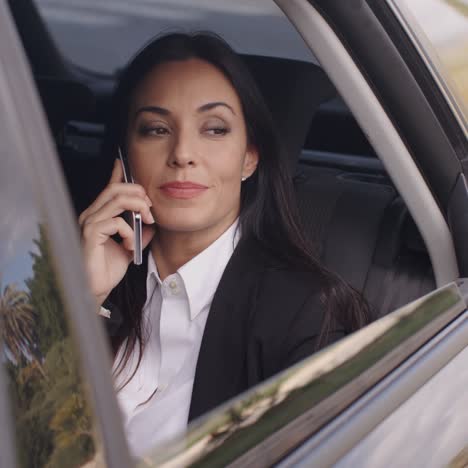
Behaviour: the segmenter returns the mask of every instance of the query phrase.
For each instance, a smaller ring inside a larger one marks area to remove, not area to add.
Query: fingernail
[[[151,212],[149,214],[149,218],[152,224],[156,223],[155,222],[155,220]]]
[[[145,199],[149,206],[152,206],[152,203],[149,197],[147,196],[145,196]]]

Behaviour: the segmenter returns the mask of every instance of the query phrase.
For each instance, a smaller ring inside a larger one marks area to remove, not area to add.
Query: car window
[[[345,368],[346,373],[340,373],[342,368],[336,369],[330,380],[313,380],[331,369],[326,362],[334,361],[336,353],[318,355],[312,359],[314,364],[306,371],[302,372],[302,367],[294,369],[278,377],[274,382],[253,390],[246,399],[238,400],[237,406],[228,408],[226,412],[221,411],[197,432],[190,435],[190,450],[196,443],[198,448],[205,447],[210,443],[210,448],[217,448],[217,456],[233,456],[227,451],[223,452],[223,447],[218,447],[218,442],[228,439],[236,445],[235,456],[258,442],[264,434],[271,435],[271,431],[280,430],[285,421],[290,422],[297,417],[308,411],[309,396],[318,389],[314,397],[314,405],[330,395],[329,391],[337,391],[347,383],[349,366]],[[109,17],[122,15],[123,11],[132,22],[135,16],[130,13],[129,2],[121,1],[106,2],[102,1],[86,2],[82,0],[53,1],[35,0],[39,7],[56,41],[63,53],[70,61],[92,70],[110,73],[121,66],[150,36],[140,36],[133,42],[133,35],[140,23],[136,22],[135,27],[129,28],[127,22],[125,28],[125,35],[122,35],[122,43],[116,47],[113,39],[120,34],[121,29],[103,28],[103,22],[108,21],[113,24]],[[352,209],[362,211],[362,207],[370,204],[369,199],[374,202],[376,212],[381,213],[388,212],[384,209],[397,199],[397,195],[389,180],[382,173],[381,167],[375,175],[367,166],[363,166],[366,170],[362,171],[361,166],[357,169],[343,171],[341,158],[336,160],[338,170],[314,166],[318,159],[314,159],[311,163],[310,173],[311,177],[305,172],[302,196],[308,202],[314,199],[314,192],[308,189],[319,189],[324,191],[321,195],[331,188],[335,189],[333,196],[339,193],[340,203],[335,204],[347,213],[349,220],[354,217],[349,205],[343,205],[342,200],[352,200]],[[400,269],[402,273],[401,277],[416,264],[419,273],[429,271],[429,278],[424,277],[423,288],[411,292],[417,297],[433,288],[433,280],[430,270],[430,264],[423,241],[417,236],[417,229],[408,219],[402,244],[405,256],[397,258],[401,262]],[[385,269],[375,269],[372,276],[374,283],[372,289],[376,297],[369,297],[377,302],[381,310],[385,309],[385,313],[395,309],[394,299],[398,296],[403,303],[409,302],[410,298],[402,294],[390,294],[396,292],[397,287],[401,289],[396,281],[387,287],[385,292],[381,290],[382,277],[388,278],[393,277],[393,270],[389,269],[389,275]],[[410,328],[417,325],[421,319],[426,326],[437,314],[445,312],[445,308],[456,302],[456,292],[448,291],[435,301],[437,306],[434,311],[432,307],[426,308],[415,315],[415,319]],[[148,2],[139,1],[130,4],[135,8],[142,22],[152,21],[154,17],[162,18],[164,10],[159,2],[151,2],[151,8]],[[30,236],[29,242],[35,249],[35,256],[30,256],[33,261],[39,254],[39,245],[43,243],[47,252],[48,248],[47,241],[41,240],[47,238],[47,229],[45,224],[38,218],[34,234]],[[407,337],[400,334],[397,324],[403,324],[396,319],[383,322],[392,327],[384,329],[390,333],[389,338],[391,343]],[[79,157],[84,156],[75,149],[61,152],[59,146],[59,153],[67,173],[67,157],[73,157],[76,163],[80,163]],[[238,35],[237,39],[229,37],[229,30],[223,31],[213,28],[224,35],[235,47],[242,38],[244,29],[237,24],[234,29]],[[237,47],[240,51],[261,54],[263,49],[256,49],[262,42],[257,41],[255,36],[251,36],[247,42],[252,48],[247,50]],[[237,430],[241,430],[250,425],[247,434],[253,434],[248,444],[244,445],[245,439],[237,443]],[[244,3],[238,2],[234,8],[238,8],[245,12],[246,16],[252,16],[258,19],[258,10],[252,9],[248,10]],[[378,356],[372,352],[375,348],[366,348],[359,360],[359,364],[369,364],[367,360],[369,356]],[[81,126],[73,122],[78,128],[91,133],[95,126],[89,126],[90,122],[81,122]],[[55,289],[51,288],[58,296],[57,308],[63,310],[60,300],[60,287],[52,280]],[[167,11],[171,9],[173,5],[179,5],[179,13],[181,10],[180,5],[189,5],[181,1],[164,4]],[[343,356],[351,357],[346,344],[340,353],[341,357],[340,363],[344,365]],[[362,341],[363,334],[355,341],[347,343],[372,345],[370,341]],[[239,15],[228,8],[219,6],[223,12],[228,12],[238,19]],[[91,178],[88,167],[84,166],[87,184]],[[158,450],[154,459],[164,458],[166,454]],[[271,43],[270,50],[274,50],[281,56],[278,50],[284,50]],[[285,56],[289,58],[302,58],[289,51]],[[278,418],[274,425],[269,424],[273,417],[276,412]],[[201,7],[199,14],[203,16],[205,2],[200,2]],[[349,251],[342,255],[335,253],[335,257],[349,257]],[[336,127],[329,123],[327,128],[334,128],[333,136],[336,136]],[[348,226],[340,226],[340,231],[347,233]],[[282,409],[278,410],[276,404],[286,402]],[[80,189],[84,187],[83,179],[78,179]],[[68,339],[68,331],[64,331],[62,340]],[[380,363],[377,358],[371,364],[379,367]],[[330,113],[340,113],[340,109],[332,108]],[[406,317],[406,312],[415,310],[412,308],[396,318]],[[65,317],[61,330],[67,330]],[[352,271],[351,280],[356,280],[356,273]],[[74,352],[73,344],[70,340],[70,353]],[[287,36],[282,36],[282,40],[288,45]],[[33,262],[28,269],[35,273]],[[26,294],[31,294],[25,281]],[[152,36],[157,30],[146,31]],[[170,20],[179,25],[183,21]],[[377,222],[371,228],[377,230],[378,226]],[[348,242],[340,242],[340,245],[348,246]],[[317,203],[322,205],[322,199],[317,198]],[[309,184],[310,181],[314,182],[312,175],[318,183]],[[394,348],[386,348],[389,354]],[[292,381],[284,378],[289,376],[293,377]],[[262,424],[255,425],[258,420],[262,420]],[[249,2],[249,8],[253,8],[254,4]],[[362,290],[363,284],[355,287]],[[367,224],[367,218],[365,222],[352,224]],[[302,388],[306,389],[305,393],[300,393]],[[128,39],[128,50],[124,51],[126,46]],[[381,335],[368,335],[375,338]],[[27,247],[25,252],[29,252],[31,248]],[[86,61],[91,57],[94,62]],[[74,375],[78,375],[74,366]],[[351,367],[357,364],[353,361]],[[332,412],[327,416],[332,418]],[[87,45],[83,50],[82,44]],[[213,2],[209,5],[214,8]],[[367,198],[361,197],[364,193]],[[301,434],[299,429],[295,432]],[[74,166],[70,165],[72,169],[78,165]],[[405,214],[405,220],[409,217]],[[417,262],[413,261],[417,256]],[[317,360],[321,356],[325,358]],[[95,28],[94,34],[91,29]],[[359,165],[363,162],[358,160]],[[271,1],[267,4],[273,5]],[[104,13],[108,15],[107,20]],[[106,62],[109,55],[110,60]],[[323,200],[329,199],[325,196]],[[24,275],[25,279],[30,277]],[[364,368],[360,366],[359,371]],[[95,13],[99,11],[100,15]],[[354,160],[351,165],[355,164]]]
[[[0,151],[0,182],[2,189],[0,239],[0,329],[2,341],[2,362],[7,372],[15,430],[19,466],[30,467],[78,467],[95,458],[99,450],[99,437],[92,410],[88,401],[86,384],[81,375],[77,348],[71,336],[58,278],[53,269],[50,245],[47,238],[47,226],[34,202],[34,195],[31,189],[31,181],[22,175],[22,168],[9,144],[7,132],[2,132],[2,147]]]
[[[18,466],[57,467],[65,466],[78,467],[95,458],[99,451],[99,437],[87,396],[85,383],[80,373],[77,349],[71,337],[60,295],[60,288],[52,266],[46,228],[28,202],[23,189],[20,197],[16,199],[18,213],[28,220],[16,223],[12,216],[1,228],[2,250],[0,255],[1,275],[0,315],[3,346],[3,364],[7,372],[17,447]],[[14,203],[12,189],[2,180],[3,203]],[[5,154],[2,150],[2,173],[12,173],[5,171]]]
[[[464,314],[466,306],[459,288],[453,283],[400,309],[307,359],[223,406],[202,420],[192,424],[186,437],[182,441],[157,448],[145,458],[144,467],[197,466],[226,466],[234,461],[236,466],[271,466],[318,431],[383,378],[399,366],[421,346],[455,318]],[[323,466],[316,463],[305,463],[304,466]],[[285,466],[291,466],[286,459]]]
[[[422,50],[437,77],[445,87],[457,112],[461,114],[465,124],[465,129],[468,129],[468,3],[464,0],[392,0],[391,3],[397,6],[419,46]]]
[[[53,250],[48,239],[48,223],[39,203],[37,188],[21,152],[24,139],[16,137],[29,129],[25,126],[14,125],[15,102],[7,91],[3,74],[2,55],[0,62],[0,104],[3,110],[0,115],[0,185],[1,189],[0,206],[1,220],[0,227],[0,325],[1,370],[6,375],[13,427],[3,428],[13,432],[16,443],[17,465],[21,467],[80,467],[93,460],[100,466],[106,466],[100,454],[101,446],[98,427],[88,397],[88,386],[81,373],[78,348],[72,338],[61,290],[60,280],[55,271],[53,261]]]
[[[222,35],[239,53],[295,58],[313,62],[313,57],[299,35],[272,0],[256,0],[235,2],[226,0],[215,1],[173,0],[169,2],[161,0],[148,1],[140,0],[35,0],[38,7],[61,51],[70,61],[87,69],[107,74],[111,74],[123,66],[134,53],[146,42],[157,34],[171,30],[185,31],[209,30]]]

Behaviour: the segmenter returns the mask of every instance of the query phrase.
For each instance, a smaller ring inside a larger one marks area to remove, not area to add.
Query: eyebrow
[[[196,110],[199,112],[203,112],[208,111],[216,107],[221,106],[228,108],[234,115],[236,115],[232,107],[226,103],[218,101],[219,102],[213,102],[205,104],[201,106]]]
[[[141,113],[146,112],[154,113],[165,116],[170,115],[170,111],[164,108],[157,106],[145,106],[138,109],[135,114],[135,118],[137,116]]]
[[[157,106],[145,106],[140,108],[136,111],[135,116],[136,117],[143,112],[147,112],[154,113],[160,115],[167,116],[171,114],[170,110]],[[200,106],[197,110],[198,113],[206,112],[216,107],[221,106],[228,108],[235,116],[236,114],[231,106],[224,102],[218,101],[216,102],[211,102]]]

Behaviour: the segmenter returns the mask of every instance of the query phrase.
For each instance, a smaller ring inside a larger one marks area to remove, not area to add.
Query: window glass
[[[427,55],[453,98],[453,103],[464,117],[465,123],[468,123],[468,0],[395,0],[408,23],[419,44]]]
[[[320,447],[315,453],[317,438],[323,443],[325,439],[316,433],[390,373],[399,367],[429,339],[466,310],[465,302],[456,285],[450,284],[397,310],[316,354],[238,397],[201,420],[192,424],[185,440],[176,444],[157,448],[145,458],[154,462],[151,466],[226,466],[231,463],[237,466],[271,466],[303,442],[309,443],[309,454],[323,460],[318,452],[324,454]],[[377,446],[383,454],[388,444],[378,447],[377,443],[393,432],[386,431],[365,450],[358,449],[358,454],[366,456]],[[301,466],[329,466],[322,461],[321,465],[302,460]],[[294,466],[299,461],[293,457],[292,465],[287,458],[281,466]],[[343,466],[364,466],[360,459],[360,463],[343,463]],[[397,430],[395,440],[401,444],[401,438]],[[415,466],[415,464],[400,464],[391,466]],[[427,404],[422,409],[427,419]],[[441,415],[440,410],[430,416]]]
[[[18,465],[25,468],[36,467],[80,467],[93,460],[97,466],[104,466],[100,456],[100,444],[92,410],[88,402],[86,383],[79,372],[78,349],[72,339],[66,317],[66,311],[61,297],[60,280],[56,275],[52,263],[53,251],[47,239],[47,227],[35,201],[34,184],[26,174],[26,168],[12,142],[12,128],[8,126],[8,109],[0,115],[0,184],[1,188],[0,210],[2,221],[0,225],[0,344],[2,364],[5,368],[8,382],[17,448]]]
[[[227,2],[200,1],[196,4],[197,10],[186,1],[178,0],[164,3],[139,0],[133,1],[35,0],[62,52],[73,62],[92,70],[109,73],[122,66],[128,58],[150,37],[173,25],[189,29],[211,29],[221,33],[238,51],[306,59],[306,56],[292,54],[293,44],[300,44],[298,50],[308,52],[296,33],[294,37],[281,32],[280,21],[286,21],[272,1],[264,0],[261,4],[276,11],[267,15],[266,10],[254,9],[258,2]],[[37,320],[43,320],[47,332],[40,336],[33,335],[33,344],[21,358],[27,368],[33,362],[35,349],[43,350],[36,361],[42,366],[37,374],[45,386],[50,378],[57,384],[56,394],[62,395],[62,390],[68,396],[70,388],[76,388],[79,396],[69,402],[67,398],[56,408],[43,416],[45,427],[51,430],[50,435],[52,442],[44,449],[47,455],[46,466],[53,466],[70,456],[67,451],[61,452],[60,442],[74,440],[80,442],[76,451],[76,466],[94,457],[99,445],[89,408],[86,404],[84,383],[79,377],[76,364],[72,357],[76,351],[70,338],[60,299],[60,291],[50,263],[50,247],[47,242],[47,231],[38,215],[36,220],[27,230],[26,242],[22,248],[15,246],[16,257],[5,257],[7,277],[5,284],[18,282],[13,273],[18,268],[13,265],[20,264],[22,271],[22,288],[32,304],[30,308],[34,311],[35,303],[47,303],[49,296],[54,298]],[[73,420],[74,424],[85,429],[53,439],[56,421],[70,421],[62,415],[77,407],[81,412]],[[48,394],[38,385],[40,392],[30,395],[26,405],[16,404],[17,419],[30,417],[33,403],[46,401]],[[64,378],[74,379],[72,385],[67,386],[59,376],[52,379],[40,372],[49,360],[58,374],[65,368],[70,370]],[[339,178],[347,183],[365,182],[374,187],[382,178],[359,174],[355,177]],[[232,412],[233,426],[242,427],[243,418],[252,415],[250,406],[246,406],[238,418],[238,412]],[[21,375],[11,373],[13,395],[20,394]],[[183,22],[184,14],[197,14],[203,19],[210,18],[210,22]],[[276,388],[267,391],[267,403],[276,403]],[[220,424],[217,428],[217,437],[231,430],[232,426]],[[260,22],[265,29],[266,36],[253,35]],[[394,193],[384,179],[382,193]],[[35,211],[28,202],[28,206],[32,214],[25,215],[25,219],[33,220]],[[20,360],[13,359],[13,363],[8,363],[9,368],[19,368]],[[274,36],[281,39],[279,45],[269,39]],[[65,450],[74,450],[74,446],[68,441]],[[385,303],[387,297],[378,290],[378,295]],[[10,233],[9,237],[19,242],[20,237]],[[259,413],[255,413],[248,422],[255,422]],[[293,414],[289,409],[283,413],[291,419]],[[20,447],[23,428],[19,427]],[[56,327],[51,329],[50,322],[57,322]],[[216,445],[216,437],[207,437]],[[230,30],[238,34],[234,37],[229,36]],[[160,18],[165,18],[164,22],[156,23]],[[169,11],[174,16],[168,21]],[[334,173],[325,182],[335,178]],[[35,282],[42,286],[33,288]],[[74,466],[67,460],[66,466]],[[265,408],[258,405],[260,412]],[[231,23],[226,20],[228,13]],[[28,200],[34,199],[31,193]],[[20,203],[12,202],[17,207]],[[179,16],[173,14],[178,10]]]
[[[301,59],[311,61],[313,57],[299,35],[272,0],[231,1],[227,0],[167,0],[35,0],[40,12],[62,53],[74,63],[88,69],[108,74],[123,66],[134,53],[148,40],[159,33],[176,30],[183,31],[210,30],[223,36],[238,52],[245,53]]]

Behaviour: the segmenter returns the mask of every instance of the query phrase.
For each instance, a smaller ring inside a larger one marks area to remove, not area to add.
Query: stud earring
[[[242,183],[243,182],[248,178],[244,176],[244,177],[241,178]]]

